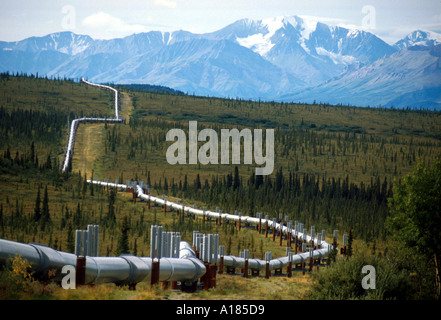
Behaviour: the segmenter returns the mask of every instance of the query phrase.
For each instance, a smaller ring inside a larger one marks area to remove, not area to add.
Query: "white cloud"
[[[107,38],[107,39],[126,36],[135,33],[148,32],[149,30],[146,26],[139,24],[130,24],[126,23],[119,18],[113,16],[109,14],[103,12],[99,12],[91,15],[82,20],[82,26],[88,28],[89,32],[97,31],[101,35],[100,38]]]
[[[177,3],[175,1],[169,0],[154,0],[154,4],[158,6],[163,6],[169,8],[175,8],[177,7]]]

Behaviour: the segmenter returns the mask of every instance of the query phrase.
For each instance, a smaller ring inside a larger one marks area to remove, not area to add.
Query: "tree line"
[[[191,183],[185,175],[184,181],[164,178],[154,182],[152,187],[161,193],[176,197],[181,197],[190,201],[201,201],[213,209],[216,205],[224,212],[232,213],[236,209],[244,215],[255,216],[258,211],[273,217],[278,217],[279,212],[287,215],[292,221],[296,220],[326,229],[352,229],[358,237],[370,241],[378,237],[385,238],[384,223],[388,215],[387,200],[392,194],[392,182],[378,176],[368,184],[351,182],[348,177],[344,179],[306,174],[301,174],[291,171],[286,173],[280,168],[273,177],[251,174],[247,179],[240,176],[237,165],[232,173],[225,175],[212,176],[211,181],[207,178],[202,182],[198,173]]]

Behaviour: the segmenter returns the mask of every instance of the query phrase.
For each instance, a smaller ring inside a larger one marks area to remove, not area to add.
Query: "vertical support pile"
[[[291,278],[292,276],[292,260],[293,256],[291,250],[291,249],[289,246],[287,249],[288,262],[289,260],[287,267],[287,274],[288,278]]]
[[[162,247],[162,226],[151,225],[151,229],[150,250],[150,255],[152,259],[151,283],[152,287],[159,283],[159,278],[160,262]]]
[[[244,259],[244,265],[243,276],[244,278],[248,278],[248,267],[249,253],[249,249],[245,249],[242,254]]]
[[[269,215],[266,215],[265,218],[266,222],[265,220],[265,236],[267,239],[268,235],[268,225]]]
[[[342,253],[345,257],[347,253],[347,246],[348,238],[347,234],[343,234],[343,248],[341,248],[341,255]]]
[[[221,269],[220,273],[222,273],[223,265],[223,258],[225,250],[225,246],[219,246],[219,234],[207,234],[199,233],[199,231],[193,231],[193,248],[195,249],[196,255],[201,261],[203,261],[207,271],[201,278],[201,282],[203,282],[203,286],[205,290],[207,290],[216,286],[216,281],[217,263],[221,260]],[[219,255],[221,256],[219,259]]]
[[[163,197],[162,197],[164,201],[163,209],[164,211],[164,215],[166,215],[167,211],[167,201],[164,194],[163,193]]]
[[[273,231],[273,242],[275,241],[276,231],[276,225],[277,221],[276,223],[276,218],[273,218],[272,233]]]
[[[239,212],[239,222],[238,220],[239,224],[238,230],[240,231],[241,229],[241,212]]]
[[[271,251],[267,251],[265,254],[266,267],[265,272],[265,279],[269,279],[271,273],[270,272],[269,262],[271,261],[272,257],[272,253]]]
[[[86,256],[98,256],[99,248],[99,225],[88,225],[87,230],[76,230],[75,249],[75,255],[77,256],[76,265],[76,286],[80,286],[85,284],[86,264]]]
[[[219,274],[223,274],[224,257],[225,253],[225,245],[221,245],[220,247],[219,245]]]

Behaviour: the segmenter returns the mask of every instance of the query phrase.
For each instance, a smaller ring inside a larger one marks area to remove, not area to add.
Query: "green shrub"
[[[313,287],[308,297],[310,299],[331,300],[335,299],[340,300],[351,300],[355,299],[368,300],[401,299],[413,299],[413,285],[411,279],[409,270],[403,268],[398,260],[390,255],[379,256],[371,254],[365,249],[348,258],[340,257],[333,264],[322,271],[313,274],[313,278],[314,282]],[[370,273],[362,274],[362,268],[367,265],[372,265],[375,269],[375,289],[364,289],[362,285],[363,278],[370,275]]]

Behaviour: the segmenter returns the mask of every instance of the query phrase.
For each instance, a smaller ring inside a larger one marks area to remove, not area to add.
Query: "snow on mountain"
[[[182,41],[167,45],[154,52],[135,56],[113,69],[92,78],[93,81],[116,81],[120,83],[154,83],[174,88],[189,93],[197,92],[224,97],[238,97],[251,98],[262,95],[271,96],[276,96],[287,90],[304,85],[302,81],[293,77],[264,59],[259,55],[229,40],[218,40],[195,39],[188,41]]]
[[[417,45],[422,46],[428,46],[441,44],[441,34],[435,32],[416,30],[409,34],[404,38],[396,42],[394,46],[400,49],[404,49],[413,46]]]
[[[318,55],[326,56],[330,58],[334,64],[340,64],[349,65],[358,62],[356,58],[352,56],[347,56],[343,55],[340,53],[335,53],[327,50],[321,47],[316,47],[315,49]]]
[[[386,55],[394,53],[397,49],[389,45],[371,33],[357,30],[352,30],[336,26],[329,26],[312,17],[278,17],[260,20],[244,20],[224,29],[229,31],[229,38],[234,40],[239,44],[257,53],[279,67],[286,69],[298,78],[303,78],[308,85],[315,85],[339,75],[346,70],[349,65],[361,63],[370,63]]]
[[[21,41],[13,42],[0,42],[0,48],[4,51],[18,51],[35,52],[33,53],[44,51],[55,51],[69,55],[74,55],[86,50],[93,41],[93,39],[86,35],[78,35],[71,32],[60,32],[41,37],[33,37],[25,39]]]
[[[242,19],[212,33],[196,34],[182,30],[171,32],[151,31],[109,40],[95,40],[86,35],[78,35],[71,32],[60,32],[41,37],[33,37],[15,42],[0,42],[0,71],[35,73],[74,78],[86,77],[96,82],[139,83],[168,86],[186,92],[203,95],[293,101],[319,101],[360,105],[375,105],[415,106],[419,103],[424,106],[437,105],[440,99],[436,92],[441,78],[439,58],[441,35],[434,32],[416,30],[392,46],[372,33],[323,23],[318,18],[303,16],[284,16],[258,20]]]
[[[262,33],[263,32],[253,34],[243,38],[237,37],[236,42],[245,47],[248,48],[262,56],[264,56],[274,47],[275,43],[272,43],[271,39],[275,34],[279,30],[284,26],[285,22],[285,17],[274,17],[276,18],[266,19],[259,21],[262,27],[266,32]]]
[[[363,66],[334,79],[315,87],[300,90],[280,98],[285,101],[305,101],[309,102],[318,101],[335,104],[339,103],[360,106],[374,106],[415,107],[420,106],[437,108],[441,107],[441,46],[433,47],[411,47],[399,51],[389,56],[380,59],[371,64]]]

